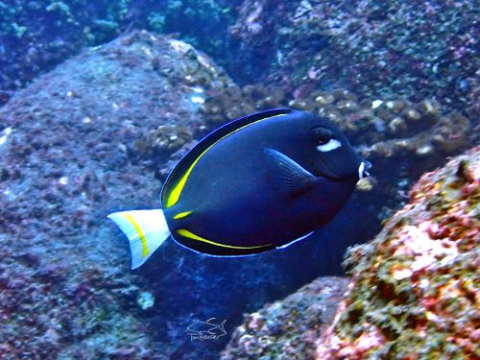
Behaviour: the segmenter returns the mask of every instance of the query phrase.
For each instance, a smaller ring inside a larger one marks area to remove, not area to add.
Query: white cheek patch
[[[321,152],[328,152],[336,149],[341,147],[342,146],[341,142],[335,139],[330,139],[326,144],[317,146],[317,150]]]

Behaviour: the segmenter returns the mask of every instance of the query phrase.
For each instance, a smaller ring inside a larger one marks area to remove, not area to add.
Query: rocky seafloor
[[[156,268],[132,274],[128,265],[129,255],[122,236],[105,217],[111,212],[128,208],[150,208],[158,206],[158,195],[161,182],[147,165],[140,161],[134,142],[162,125],[183,124],[194,133],[203,131],[203,117],[198,112],[198,102],[206,92],[225,86],[231,81],[204,55],[183,42],[142,32],[135,32],[101,48],[91,49],[68,61],[15,95],[0,111],[0,157],[1,161],[0,200],[1,246],[0,297],[2,324],[0,328],[0,353],[2,358],[12,359],[33,356],[44,358],[98,358],[133,353],[137,356],[174,353],[182,348],[183,332],[194,313],[201,318],[208,309],[206,303],[215,302],[201,286],[195,285],[209,266],[209,260],[187,254],[177,246],[167,245],[160,257],[150,263]],[[201,89],[182,81],[193,74],[201,74],[207,81]],[[150,340],[160,333],[164,335],[163,346],[153,347]],[[154,312],[142,303],[153,295],[156,306]],[[207,272],[215,279],[218,270],[211,269]],[[211,286],[213,281],[202,281],[203,286]],[[183,316],[177,315],[181,307]],[[201,293],[202,299],[195,301]]]
[[[347,289],[348,282],[347,278],[333,277],[321,277],[280,301],[268,304],[257,312],[245,315],[244,323],[235,330],[229,344],[221,356],[221,360],[246,359],[288,359],[297,360],[313,358],[315,354],[315,345],[318,338],[332,322],[339,304]]]
[[[414,192],[418,199],[409,200],[408,192],[422,174],[446,163],[446,159],[478,144],[478,74],[474,73],[474,21],[470,1],[432,2],[432,13],[419,16],[424,5],[390,0],[386,15],[369,1],[352,2],[351,8],[321,1],[284,1],[274,18],[272,1],[226,3],[205,0],[202,9],[193,7],[192,1],[170,2],[148,17],[145,10],[150,1],[100,2],[94,10],[85,1],[55,2],[30,1],[29,7],[19,0],[7,10],[0,1],[1,28],[0,58],[6,65],[0,74],[6,104],[0,112],[0,358],[215,359],[232,337],[222,356],[229,358],[329,358],[375,358],[387,345],[392,354],[400,354],[408,340],[436,356],[447,350],[456,356],[476,356],[468,342],[476,340],[456,331],[445,314],[443,298],[427,320],[400,311],[423,299],[421,292],[396,301],[369,292],[370,284],[417,288],[418,279],[395,278],[397,263],[389,260],[395,244],[401,252],[419,244],[405,240],[391,245],[386,235],[398,236],[392,225],[401,216],[409,226],[430,234],[434,212],[422,207],[428,199],[464,220],[465,195],[478,205],[478,176],[467,161],[454,160],[445,170],[425,176]],[[177,160],[206,133],[232,118],[275,106],[288,106],[314,112],[340,125],[360,153],[373,162],[372,177],[362,180],[351,200],[335,220],[315,236],[288,249],[246,259],[214,259],[193,254],[167,242],[144,267],[133,273],[129,268],[129,254],[124,236],[104,217],[111,212],[127,209],[157,207],[160,185]],[[461,298],[458,307],[468,326],[478,326],[478,317],[469,317],[471,297],[457,281],[455,264],[426,272],[426,278],[438,270],[440,275],[427,283],[442,296],[451,290]],[[193,320],[226,319],[227,335],[215,341],[193,342],[185,331]],[[351,250],[347,266],[352,280],[333,327],[329,327],[348,280],[317,276],[341,274],[340,261],[347,247],[373,238],[387,224],[372,244]],[[204,53],[173,36],[128,30],[140,24],[156,31],[177,31],[217,57],[229,74]],[[377,45],[391,36],[400,45],[418,49],[417,67],[408,68],[410,55]],[[35,80],[22,91],[12,92],[88,44],[100,45],[124,30],[128,32],[109,44],[89,48]],[[239,5],[236,26],[216,32],[217,25],[231,22],[236,13],[222,10],[233,4]],[[446,350],[421,341],[423,334],[442,342],[456,341]],[[438,239],[452,249],[462,242],[447,232]],[[455,218],[436,216],[441,228],[456,229]],[[403,276],[418,253],[399,259]],[[428,188],[428,182],[451,183],[445,179],[457,179],[445,189]],[[27,22],[33,13],[39,22],[49,18],[49,29]],[[209,19],[209,26],[194,32],[195,19]],[[395,32],[411,17],[410,31]],[[67,28],[60,39],[45,36]],[[371,41],[376,52],[359,51]],[[433,47],[425,46],[434,34],[439,42]],[[318,47],[296,46],[318,39]],[[388,21],[395,13],[400,15],[393,28]],[[443,25],[438,33],[424,22]],[[388,61],[383,73],[378,73],[380,61]],[[264,59],[252,68],[251,56]],[[211,41],[202,42],[202,35],[211,33]],[[414,37],[423,29],[426,41]],[[360,301],[366,311],[354,312]],[[17,49],[14,57],[6,58],[12,48]],[[337,29],[340,19],[349,26]],[[421,358],[423,353],[412,353],[412,359]],[[407,208],[390,219],[404,204]],[[288,296],[317,277],[313,283]],[[394,335],[403,328],[407,335]]]
[[[146,29],[157,33],[175,34],[212,56],[227,69],[233,78],[242,85],[256,82],[281,84],[290,91],[316,88],[330,91],[339,86],[369,97],[400,95],[417,100],[436,97],[453,109],[465,111],[469,114],[479,114],[478,57],[478,19],[475,0],[436,0],[427,2],[390,0],[379,3],[373,0],[340,1],[336,0],[290,0],[279,3],[274,0],[185,0],[165,1],[141,0],[104,0],[93,3],[81,0],[12,0],[0,2],[0,61],[3,65],[0,74],[0,105],[7,101],[13,92],[87,46],[102,45],[120,34],[136,29]]]

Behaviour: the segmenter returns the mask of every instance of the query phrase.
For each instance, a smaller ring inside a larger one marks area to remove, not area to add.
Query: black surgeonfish
[[[279,108],[256,113],[230,122],[208,135],[183,157],[168,177],[161,191],[161,209],[117,212],[109,216],[129,238],[132,255],[132,268],[136,268],[143,264],[160,245],[171,235],[176,242],[189,249],[205,254],[227,256],[254,254],[277,248],[281,248],[306,237],[329,222],[339,211],[352,193],[358,180],[367,174],[370,164],[357,155],[342,132],[333,123],[309,113],[285,108]]]

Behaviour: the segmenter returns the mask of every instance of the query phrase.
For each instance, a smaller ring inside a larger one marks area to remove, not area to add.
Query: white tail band
[[[159,209],[153,210],[141,210],[117,212],[107,216],[116,223],[128,238],[130,243],[130,248],[132,256],[132,269],[139,268],[170,235],[170,233],[163,211]]]

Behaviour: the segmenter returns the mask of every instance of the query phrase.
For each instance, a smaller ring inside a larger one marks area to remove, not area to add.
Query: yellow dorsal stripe
[[[187,238],[195,240],[200,241],[213,245],[226,248],[235,249],[241,249],[245,250],[262,248],[272,246],[272,244],[248,247],[238,246],[228,245],[222,244],[208,240],[197,235],[196,235],[189,231],[185,229],[180,229],[176,232],[180,235]]]
[[[147,242],[144,234],[141,228],[138,223],[134,220],[132,216],[127,214],[127,215],[124,216],[131,222],[135,229],[141,241],[143,250],[142,253],[142,258],[146,257],[149,253],[149,250],[147,246]]]
[[[183,189],[190,174],[194,167],[207,150],[208,151],[213,145],[212,145],[206,149],[192,164],[184,175],[173,189],[168,197],[166,205],[166,209],[176,204],[177,203]]]
[[[188,212],[183,212],[178,214],[173,217],[173,219],[178,220],[176,219],[181,219],[186,217],[192,213],[192,211],[186,211]]]
[[[243,126],[227,134],[215,142],[202,152],[198,157],[192,164],[180,180],[175,186],[172,190],[167,199],[166,203],[165,208],[169,208],[177,203],[180,197],[182,191],[193,169],[198,162],[206,152],[219,142],[227,137],[232,135],[237,132],[245,128],[265,120],[286,115],[287,114],[280,114],[259,120]]]

